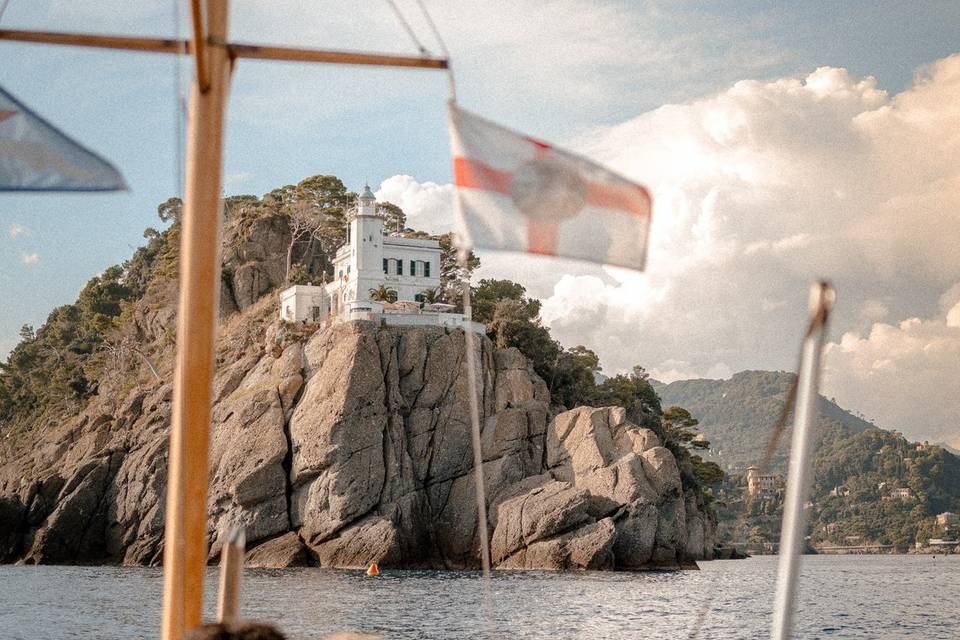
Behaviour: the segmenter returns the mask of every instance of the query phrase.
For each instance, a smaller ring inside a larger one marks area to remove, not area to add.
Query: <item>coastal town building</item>
[[[960,540],[955,539],[931,538],[927,541],[926,546],[936,549],[945,550],[957,550],[960,546]]]
[[[941,527],[951,527],[960,524],[960,515],[952,512],[943,512],[936,516],[937,525]]]
[[[910,500],[914,498],[913,492],[909,487],[892,488],[889,495],[892,499]]]
[[[748,492],[751,497],[766,497],[775,495],[777,488],[777,476],[774,474],[768,474],[762,473],[759,467],[753,466],[747,467],[746,476]]]
[[[339,249],[333,260],[334,274],[331,283],[290,286],[280,294],[280,316],[283,321],[304,323],[327,321],[372,320],[388,325],[414,325],[456,327],[483,333],[486,327],[462,314],[454,313],[452,305],[426,302],[430,292],[439,290],[440,284],[441,250],[438,240],[401,237],[387,234],[384,229],[384,218],[378,213],[376,198],[366,185],[349,220],[349,242]],[[382,299],[381,293],[388,293],[390,299]]]

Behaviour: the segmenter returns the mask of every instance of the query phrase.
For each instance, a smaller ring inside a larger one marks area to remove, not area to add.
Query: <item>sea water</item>
[[[477,572],[383,571],[379,578],[367,578],[360,572],[313,569],[246,570],[243,581],[244,615],[276,624],[293,640],[320,638],[337,630],[360,630],[391,638],[690,638],[701,614],[705,614],[698,638],[768,638],[777,558],[761,557],[747,560],[704,562],[700,571],[633,573],[497,572],[486,585]],[[960,556],[860,556],[805,556],[796,618],[798,638],[960,638]],[[158,569],[107,567],[1,567],[0,572],[0,638],[5,640],[122,639],[158,638],[163,575]],[[207,576],[207,616],[212,614],[216,576],[214,568]]]

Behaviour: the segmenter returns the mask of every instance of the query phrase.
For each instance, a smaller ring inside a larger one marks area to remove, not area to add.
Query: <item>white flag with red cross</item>
[[[648,190],[591,161],[503,127],[459,108],[452,101],[449,106],[450,130],[461,244],[466,248],[475,247],[564,257],[643,270],[646,259],[652,204]]]

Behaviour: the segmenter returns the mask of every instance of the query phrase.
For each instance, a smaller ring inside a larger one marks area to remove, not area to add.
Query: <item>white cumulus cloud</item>
[[[40,258],[39,253],[24,253],[21,258],[24,265],[33,265],[38,263]]]
[[[11,238],[15,238],[28,232],[28,229],[24,226],[17,223],[12,223],[9,228],[9,235]]]
[[[451,230],[454,222],[453,209],[453,185],[449,184],[442,185],[432,182],[420,182],[408,175],[396,175],[382,182],[379,189],[374,193],[379,201],[388,201],[402,208],[407,216],[407,226],[415,229],[438,234],[445,233]]]
[[[863,335],[857,332],[846,332],[838,341],[828,345],[825,358],[825,392],[836,397],[841,405],[861,407],[867,416],[887,425],[897,428],[912,438],[946,442],[954,446],[960,445],[960,395],[957,391],[960,356],[960,284],[943,297],[945,313],[929,319],[909,318],[896,324],[876,323]]]
[[[955,326],[960,325],[960,308],[938,305],[939,294],[960,278],[960,254],[955,247],[960,215],[960,139],[953,132],[960,130],[960,54],[918,70],[913,87],[890,97],[870,78],[856,78],[843,69],[819,68],[804,78],[738,82],[719,95],[687,104],[669,105],[583,137],[578,146],[587,154],[652,187],[655,201],[649,268],[645,275],[605,268],[606,277],[561,276],[544,305],[544,314],[560,340],[595,345],[607,370],[627,369],[637,362],[668,380],[751,368],[792,368],[795,362],[809,282],[822,275],[831,278],[839,289],[835,333],[866,330],[852,355],[838,362],[828,385],[845,404],[905,433],[946,435],[957,423],[956,380],[960,375]]]
[[[873,77],[858,78],[839,68],[820,67],[805,77],[739,81],[720,93],[698,101],[663,106],[615,126],[597,129],[575,140],[575,149],[649,186],[655,197],[648,272],[639,274],[627,270],[482,252],[481,276],[518,279],[544,301],[543,318],[566,345],[585,344],[599,352],[606,373],[628,370],[637,363],[665,379],[700,376],[721,377],[746,368],[792,369],[805,320],[808,283],[828,276],[839,290],[833,335],[845,336],[831,352],[832,371],[826,391],[851,408],[917,437],[956,428],[956,381],[960,374],[953,341],[960,319],[960,259],[955,240],[960,219],[960,111],[960,53],[918,70],[913,86],[892,97],[878,87]],[[452,226],[448,186],[417,182],[408,176],[396,176],[383,183],[377,195],[395,202],[439,232]]]

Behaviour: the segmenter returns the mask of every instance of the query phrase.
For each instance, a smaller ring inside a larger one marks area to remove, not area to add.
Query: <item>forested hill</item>
[[[811,498],[810,529],[812,545],[842,545],[870,543],[892,544],[904,551],[917,541],[960,535],[960,528],[938,526],[935,516],[946,511],[960,512],[960,458],[941,446],[908,442],[899,432],[880,429],[821,397]],[[738,502],[743,488],[742,469],[760,461],[794,377],[786,372],[743,371],[726,380],[701,379],[652,384],[664,406],[682,405],[700,422],[698,426],[711,445],[707,456],[731,471],[726,499],[729,507],[721,512],[721,520],[731,521],[745,507],[748,514],[747,524],[750,542],[776,542],[779,533],[782,492],[771,499],[753,501],[744,507]],[[772,465],[774,473],[785,474],[789,433],[785,434]],[[906,498],[895,499],[893,489],[908,490]]]
[[[661,399],[663,406],[678,405],[688,409],[693,416],[700,421],[699,428],[711,445],[708,457],[718,461],[723,467],[735,468],[757,464],[760,460],[794,377],[793,373],[765,371],[743,371],[726,380],[700,379],[684,380],[666,384],[654,381],[653,385]],[[876,427],[871,424],[821,396],[819,432],[825,433],[841,427],[842,431],[853,434]],[[781,446],[773,462],[773,469],[785,472],[785,446]]]

